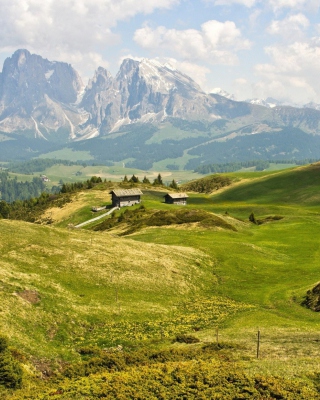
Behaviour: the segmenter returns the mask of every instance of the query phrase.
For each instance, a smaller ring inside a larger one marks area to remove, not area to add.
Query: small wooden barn
[[[165,203],[170,204],[186,205],[188,196],[186,193],[168,193],[164,196],[165,200]]]
[[[113,207],[117,207],[132,206],[141,202],[141,195],[144,195],[143,194],[140,189],[124,189],[120,190],[114,190],[110,192],[110,193],[112,197],[112,205]]]

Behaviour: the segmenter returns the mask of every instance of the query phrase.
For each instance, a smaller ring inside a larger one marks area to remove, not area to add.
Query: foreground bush
[[[12,357],[11,353],[8,348],[8,342],[6,338],[0,335],[0,385],[1,385],[7,388],[15,389],[21,387],[22,381],[22,370],[18,362]]]
[[[200,400],[213,399],[230,400],[241,399],[270,400],[277,399],[296,400],[319,399],[319,394],[313,385],[302,381],[294,381],[282,378],[257,376],[253,377],[246,375],[237,364],[215,360],[205,361],[192,360],[183,362],[170,362],[163,364],[146,365],[129,369],[125,371],[104,373],[71,381],[66,381],[55,388],[45,393],[34,395],[33,399],[57,399],[61,400],[82,399],[132,399],[164,400],[168,399]]]

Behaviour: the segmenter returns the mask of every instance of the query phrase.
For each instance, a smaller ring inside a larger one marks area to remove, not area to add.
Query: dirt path
[[[75,228],[79,228],[89,224],[90,223],[98,220],[110,214],[115,210],[119,208],[115,207],[108,211],[108,212],[86,221],[75,226]]]

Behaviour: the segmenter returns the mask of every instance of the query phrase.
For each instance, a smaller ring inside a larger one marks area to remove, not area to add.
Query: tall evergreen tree
[[[174,189],[178,189],[178,186],[175,180],[173,179],[169,186],[170,188]]]
[[[137,177],[133,174],[129,181],[129,182],[138,183],[139,182],[139,178]]]
[[[157,177],[157,179],[156,177],[153,183],[153,185],[163,185],[163,183],[162,178],[160,172]]]

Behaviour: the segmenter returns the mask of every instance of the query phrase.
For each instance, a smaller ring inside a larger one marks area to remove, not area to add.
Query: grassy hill
[[[267,175],[262,179],[258,179],[254,182],[249,182],[233,188],[217,195],[216,200],[218,202],[236,201],[237,203],[241,203],[245,202],[259,204],[277,204],[305,206],[316,206],[320,204],[320,164],[316,163],[306,167],[302,167],[287,171],[278,172],[271,175]]]
[[[319,244],[320,222],[319,205],[320,166],[315,165],[267,174],[230,174],[232,185],[208,194],[189,192],[188,206],[181,207],[163,204],[165,189],[150,187],[144,189],[143,208],[136,206],[116,212],[112,226],[100,221],[81,230],[66,228],[70,222],[80,222],[91,217],[90,206],[111,201],[103,186],[75,194],[72,201],[52,210],[53,224],[45,226],[1,219],[0,298],[0,332],[9,337],[11,346],[18,348],[25,358],[16,355],[22,362],[29,387],[15,393],[3,392],[9,398],[83,399],[88,398],[140,398],[170,398],[170,393],[185,394],[186,398],[214,398],[212,393],[221,393],[215,398],[297,399],[320,398],[319,337],[320,320],[318,314],[301,305],[308,291],[319,282]],[[252,210],[257,218],[279,215],[284,218],[258,225],[251,223],[248,218]],[[46,382],[37,380],[36,375],[46,369],[55,375]],[[257,360],[257,330],[261,333],[260,354]],[[187,344],[187,337],[196,338],[200,343]],[[120,345],[123,349],[108,356],[110,350]],[[159,385],[154,385],[150,376],[157,377]],[[184,343],[177,341],[182,336]]]
[[[150,244],[139,246],[134,241],[117,238],[106,234],[74,230],[70,231],[19,222],[0,220],[2,236],[1,253],[1,330],[11,337],[12,343],[30,354],[40,357],[73,357],[78,343],[97,344],[104,346],[113,345],[121,339],[132,338],[132,332],[117,332],[122,326],[129,330],[137,323],[137,338],[146,334],[140,324],[165,321],[178,305],[187,302],[187,298],[210,295],[210,286],[216,279],[211,270],[212,260],[203,253],[198,250],[175,247],[174,252],[172,247]]]

